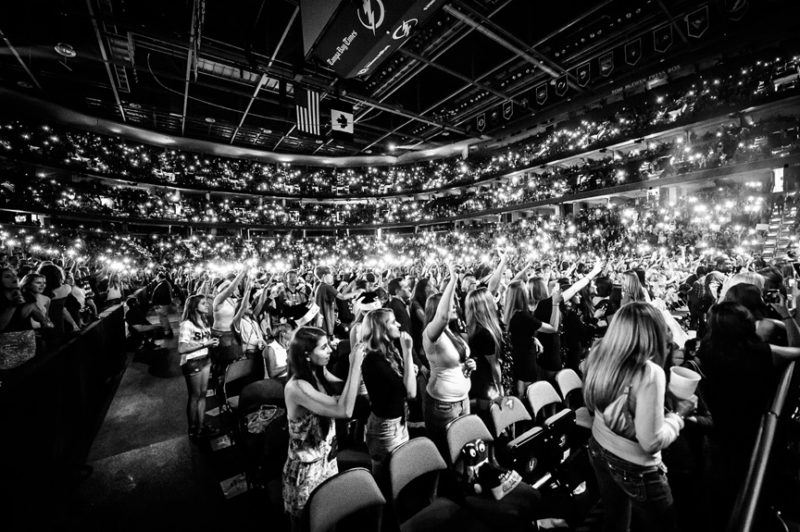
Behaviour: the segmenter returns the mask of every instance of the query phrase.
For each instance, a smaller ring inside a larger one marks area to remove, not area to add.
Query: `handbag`
[[[36,336],[34,330],[26,330],[24,331],[17,331],[7,332],[0,334],[0,370],[9,370],[17,367],[31,359],[36,355]]]
[[[271,423],[285,414],[285,410],[273,405],[261,405],[258,411],[245,415],[245,423],[248,434],[261,434],[266,432]]]

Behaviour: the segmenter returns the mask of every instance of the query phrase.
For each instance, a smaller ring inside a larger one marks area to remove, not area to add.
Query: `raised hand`
[[[404,353],[410,353],[413,347],[413,340],[410,334],[406,332],[401,332],[400,339],[400,344],[402,349]]]
[[[455,278],[456,276],[456,266],[454,261],[451,261],[447,262],[448,271],[451,278]]]

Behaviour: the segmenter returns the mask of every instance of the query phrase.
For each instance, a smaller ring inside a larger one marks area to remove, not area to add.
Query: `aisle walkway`
[[[241,530],[254,525],[277,531],[284,529],[281,511],[264,492],[246,492],[242,482],[240,462],[235,446],[212,452],[210,442],[197,444],[188,440],[185,414],[186,386],[178,366],[177,341],[177,316],[171,316],[176,338],[161,341],[166,349],[161,351],[161,360],[145,361],[129,353],[129,364],[90,452],[88,463],[93,470],[54,516],[54,526],[63,529],[138,531],[143,530]],[[210,411],[216,407],[216,397],[210,396],[207,407]],[[231,484],[227,500],[220,482]],[[279,495],[273,486],[271,498],[274,502]],[[225,445],[226,440],[213,441]]]

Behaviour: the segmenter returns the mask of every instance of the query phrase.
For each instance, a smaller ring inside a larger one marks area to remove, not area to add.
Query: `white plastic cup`
[[[682,367],[670,367],[671,374],[669,386],[669,390],[678,398],[683,399],[690,399],[694,394],[701,378],[700,374],[690,369]]]

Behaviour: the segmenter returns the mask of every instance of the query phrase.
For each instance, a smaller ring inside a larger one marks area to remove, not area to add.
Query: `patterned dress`
[[[334,421],[317,416],[307,410],[300,418],[288,420],[289,438],[288,457],[283,470],[283,497],[285,511],[292,516],[299,518],[311,493],[319,484],[338,473],[338,467],[335,457],[329,460],[332,447],[335,443],[336,434]],[[323,424],[330,424],[327,435],[323,436]]]

